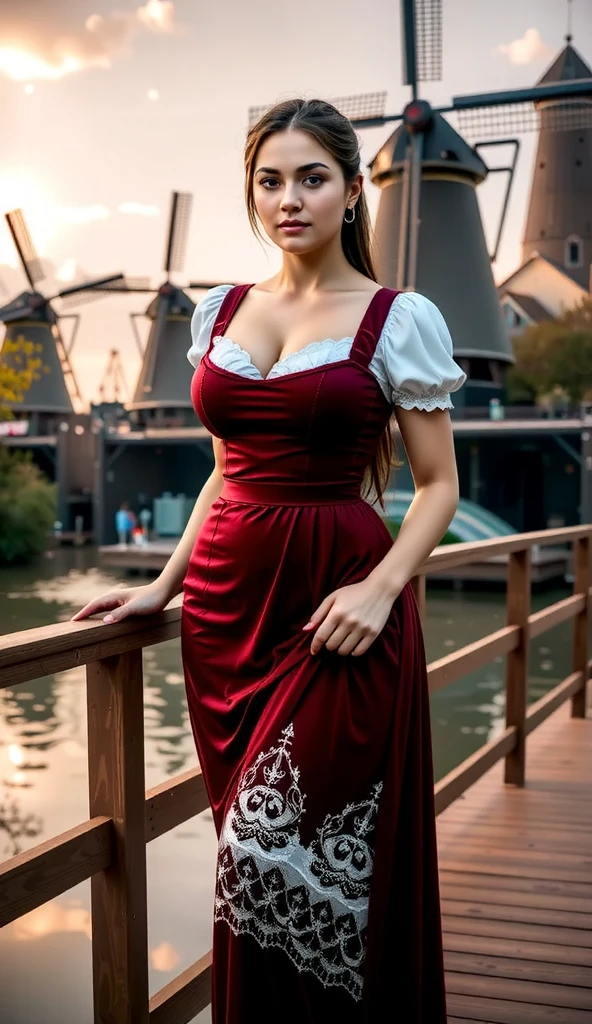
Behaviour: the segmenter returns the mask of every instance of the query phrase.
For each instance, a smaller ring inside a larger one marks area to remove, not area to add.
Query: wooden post
[[[411,581],[417,604],[422,625],[425,625],[426,603],[426,577],[424,573],[413,576]]]
[[[572,671],[584,673],[584,682],[582,688],[573,695],[571,705],[571,716],[575,718],[586,718],[586,705],[588,670],[588,641],[590,601],[589,597],[590,579],[590,535],[574,542],[573,551],[574,594],[580,594],[584,596],[584,609],[574,617],[573,630],[572,663]]]
[[[507,655],[506,668],[506,726],[515,726],[517,730],[517,742],[515,748],[505,757],[505,783],[520,786],[524,786],[525,776],[525,722],[527,702],[528,675],[529,633],[528,619],[530,614],[531,592],[530,581],[531,555],[530,548],[514,552],[509,555],[507,582],[507,624],[520,627],[519,643],[516,648]]]
[[[145,818],[145,791],[142,650],[138,649],[87,665],[88,732],[90,815],[107,815],[114,820],[113,860],[109,868],[93,876],[91,881],[94,1024],[148,1024],[149,1014]]]

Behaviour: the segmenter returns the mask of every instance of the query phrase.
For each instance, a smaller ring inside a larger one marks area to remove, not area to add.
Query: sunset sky
[[[274,4],[149,0],[142,6],[123,0],[5,0],[0,11],[0,106],[3,112],[0,181],[1,213],[21,205],[40,255],[51,262],[49,279],[40,287],[48,294],[83,274],[96,275],[119,270],[160,283],[170,190],[193,191],[194,199],[185,277],[222,281],[263,279],[279,266],[278,251],[260,244],[250,233],[243,205],[242,151],[249,107],[297,94],[329,98],[388,89],[387,112],[401,110],[410,93],[401,83],[399,0],[325,2],[276,0]],[[454,95],[534,84],[563,44],[567,23],[568,0],[444,0],[443,82],[423,85],[420,93],[438,106]],[[108,299],[80,307],[82,322],[72,359],[84,397],[93,398],[110,348],[117,345],[123,354],[129,387],[134,385],[139,357],[126,313],[145,309],[147,296]],[[495,273],[500,280],[517,265],[536,136],[524,134],[508,222]],[[3,218],[0,227],[0,304],[25,287]],[[573,43],[592,64],[592,1],[572,0]],[[491,179],[479,190],[486,229],[491,237],[497,222],[502,184]],[[364,166],[394,129],[388,126],[362,132]],[[376,210],[379,191],[368,182],[367,193],[372,213]],[[508,157],[488,153],[491,162]]]

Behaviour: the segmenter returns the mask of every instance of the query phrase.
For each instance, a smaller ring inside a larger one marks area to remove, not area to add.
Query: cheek
[[[341,195],[334,190],[325,189],[327,190],[320,190],[312,196],[308,204],[309,207],[318,220],[331,224],[341,220],[343,201]]]

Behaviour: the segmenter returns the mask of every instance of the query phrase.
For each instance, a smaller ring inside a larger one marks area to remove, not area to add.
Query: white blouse
[[[405,409],[417,408],[427,410],[452,408],[450,393],[459,389],[467,378],[454,359],[452,341],[445,321],[437,306],[424,296],[415,292],[403,292],[392,303],[368,369],[373,373],[388,401]],[[355,338],[346,337],[338,340],[328,339],[313,342],[277,361],[270,370],[268,378],[317,367],[348,358]],[[233,285],[218,285],[209,290],[195,308],[191,323],[192,345],[187,355],[190,363],[196,368],[208,348],[212,329],[224,297]],[[223,369],[253,379],[264,379],[247,352],[229,337],[216,335],[209,355],[213,363]]]

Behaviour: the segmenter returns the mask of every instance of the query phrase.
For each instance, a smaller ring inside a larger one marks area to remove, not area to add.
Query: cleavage
[[[353,342],[353,336],[346,336],[338,340],[330,338],[326,338],[318,341],[312,341],[300,347],[289,352],[284,356],[280,356],[271,366],[266,374],[263,374],[259,367],[255,363],[250,353],[241,345],[227,335],[215,335],[214,342],[224,341],[228,343],[243,355],[247,364],[255,369],[259,376],[264,380],[269,378],[273,371],[278,365],[286,363],[292,358],[308,350],[317,348],[327,344],[336,345],[342,342],[349,341]]]

